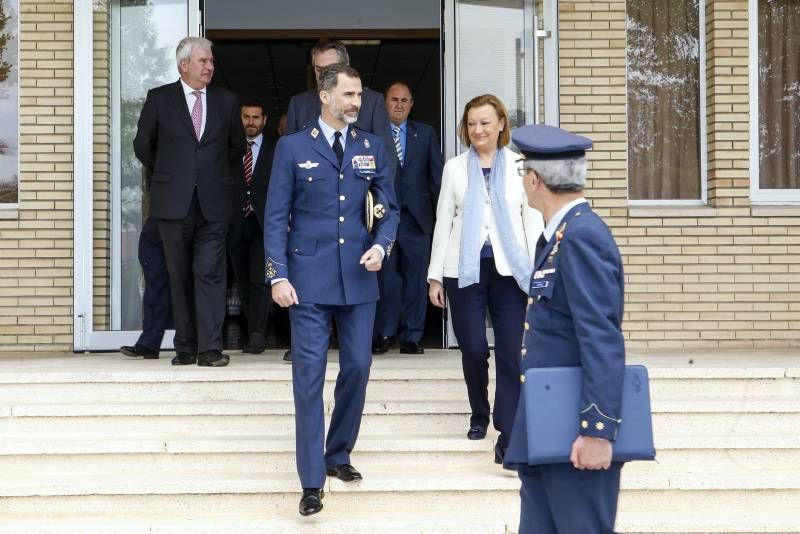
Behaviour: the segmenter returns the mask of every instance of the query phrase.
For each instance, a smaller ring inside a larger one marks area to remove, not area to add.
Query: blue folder
[[[579,434],[579,406],[582,384],[581,367],[551,367],[547,368],[531,368],[525,371],[525,381],[522,385],[522,396],[524,400],[527,424],[527,465],[569,463],[572,444]],[[639,365],[630,365],[625,368],[621,416],[618,435],[613,446],[613,461],[652,460],[656,457],[653,438],[648,375],[646,367]]]

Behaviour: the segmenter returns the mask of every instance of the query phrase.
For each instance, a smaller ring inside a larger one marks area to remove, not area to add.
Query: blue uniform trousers
[[[289,310],[292,332],[292,368],[296,434],[296,457],[298,474],[303,488],[323,488],[326,476],[326,469],[350,462],[350,454],[355,444],[359,431],[372,359],[371,342],[375,310],[375,302],[352,305],[327,305],[304,303],[291,306]],[[334,317],[336,322],[340,349],[339,368],[334,394],[335,404],[327,436],[325,440],[323,392],[331,323]]]
[[[143,321],[142,332],[135,344],[155,351],[160,349],[165,331],[172,323],[172,313],[169,276],[167,270],[165,257],[157,220],[148,218],[145,222],[141,232],[138,247],[138,259],[142,268],[145,283],[142,307]]]
[[[520,354],[525,316],[526,296],[519,288],[513,277],[500,275],[495,268],[494,258],[489,257],[481,259],[480,282],[460,289],[456,278],[444,278],[444,286],[448,296],[454,330],[462,355],[462,365],[472,414],[469,425],[488,427],[490,412],[488,396],[488,367],[489,349],[486,334],[486,311],[488,307],[494,333],[496,380],[495,400],[492,420],[495,428],[501,433],[497,443],[504,449],[508,446],[508,436],[512,428],[520,390]]]
[[[394,337],[396,334],[401,342],[421,342],[423,337],[427,307],[427,266],[430,258],[431,236],[424,233],[407,209],[402,211],[393,253],[384,262],[382,269],[378,273],[381,297],[377,305],[375,328],[375,336]]]
[[[535,466],[523,466],[517,469],[522,483],[520,492],[521,498],[521,509],[519,534],[569,534],[573,533],[598,534],[613,533],[616,514],[622,463],[614,462],[608,470],[577,470],[569,463]]]

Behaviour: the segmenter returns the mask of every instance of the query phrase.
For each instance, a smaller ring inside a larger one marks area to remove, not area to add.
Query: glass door
[[[458,125],[464,105],[475,96],[487,93],[493,94],[503,101],[509,113],[511,129],[532,122],[558,125],[557,0],[445,0],[443,4],[444,76],[443,133],[445,154],[448,159],[467,149],[458,140]],[[456,346],[448,308],[447,326],[445,334],[446,346]],[[486,324],[490,342],[494,339],[491,324]]]
[[[142,169],[133,152],[132,144],[140,111],[149,89],[178,79],[174,48],[184,36],[200,34],[199,0],[114,0],[107,2],[76,0],[76,26],[89,25],[93,30],[79,43],[76,38],[76,56],[90,62],[90,76],[83,76],[77,64],[75,86],[83,98],[76,97],[76,137],[80,136],[78,124],[82,124],[92,143],[82,147],[76,142],[75,336],[75,350],[112,350],[135,342],[141,332],[143,279],[138,260],[138,241],[146,209],[142,187]],[[171,347],[173,333],[168,333],[164,340],[165,347]],[[91,103],[90,109],[79,103],[84,100]]]

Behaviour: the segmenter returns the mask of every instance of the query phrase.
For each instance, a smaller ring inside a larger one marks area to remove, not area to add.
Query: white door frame
[[[93,224],[94,216],[93,193],[93,77],[93,0],[75,0],[73,15],[74,39],[74,116],[73,145],[73,242],[73,351],[78,351],[118,349],[121,345],[132,345],[138,338],[142,331],[94,330],[93,321],[93,270],[94,264],[93,245],[94,239]],[[111,194],[112,216],[111,237],[112,249],[111,259],[112,279],[111,290],[112,328],[118,324],[119,313],[113,313],[114,309],[119,310],[120,288],[118,281],[119,265],[119,214],[120,206],[119,191],[112,188]],[[188,27],[190,35],[202,35],[202,14],[200,8],[200,0],[188,0]],[[171,348],[174,331],[168,331],[164,338],[164,348]],[[112,154],[112,161],[119,161],[118,155]],[[120,179],[117,175],[116,184],[118,189]]]
[[[535,81],[543,77],[544,97],[544,123],[559,127],[558,30],[558,0],[543,0],[543,14],[535,13],[535,0],[524,0],[525,19],[533,21],[531,31],[526,35],[524,46],[528,49],[533,48],[534,54],[525,54],[526,72],[532,72]],[[461,110],[457,109],[458,95],[458,74],[456,26],[457,17],[456,8],[456,0],[442,0],[442,17],[441,32],[444,49],[442,61],[443,92],[442,97],[442,136],[443,152],[446,159],[456,156],[460,150],[460,143],[458,137],[458,123]],[[526,121],[538,123],[538,115],[532,110],[539,110],[540,98],[539,84],[535,83],[532,90],[525,95],[526,112]],[[448,347],[456,347],[457,343],[450,318],[450,309],[448,304],[446,323],[443,327],[443,346]],[[543,72],[539,72],[539,48],[533,45],[542,39],[544,59]],[[489,332],[490,343],[493,338],[493,333]]]

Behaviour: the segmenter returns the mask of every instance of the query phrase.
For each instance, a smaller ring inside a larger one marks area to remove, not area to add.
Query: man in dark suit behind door
[[[237,97],[227,90],[209,86],[214,70],[211,42],[203,38],[187,37],[178,44],[176,57],[180,80],[149,91],[140,116],[134,146],[136,156],[151,173],[151,196],[150,215],[158,220],[170,279],[176,335],[174,342],[176,354],[172,365],[226,366],[229,358],[222,353],[222,325],[225,314],[226,294],[225,243],[233,205],[234,173],[245,152],[245,138],[241,122]]]
[[[397,81],[387,87],[385,98],[391,124],[390,129],[399,163],[395,184],[395,189],[401,213],[394,254],[386,259],[384,268],[379,273],[381,296],[377,308],[372,350],[376,355],[387,352],[395,336],[399,337],[401,354],[422,354],[424,350],[422,344],[427,306],[427,278],[426,265],[429,260],[434,218],[442,178],[443,160],[438,140],[432,126],[407,119],[415,102],[407,84]]]
[[[247,323],[248,339],[243,348],[243,352],[257,354],[266,350],[266,332],[272,299],[265,277],[265,263],[263,237],[266,197],[273,157],[274,145],[262,134],[268,118],[262,102],[252,99],[244,99],[240,104],[242,124],[245,132],[247,147],[235,179],[233,214],[228,237],[228,249],[238,286],[240,299]]]

